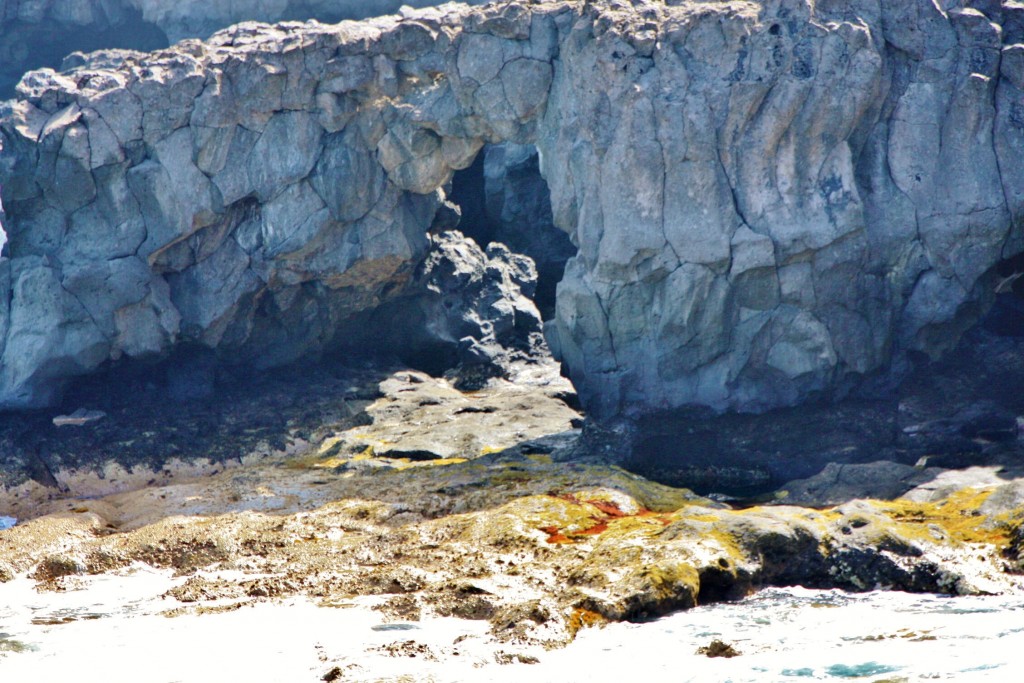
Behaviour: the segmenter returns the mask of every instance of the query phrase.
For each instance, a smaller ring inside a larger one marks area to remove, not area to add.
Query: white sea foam
[[[680,613],[644,625],[618,624],[582,633],[571,649],[549,654],[547,664],[557,668],[567,668],[573,660],[587,661],[588,670],[603,671],[613,680],[620,679],[633,669],[660,680],[703,682],[758,683],[773,681],[906,679],[910,681],[1015,681],[1024,676],[1024,601],[994,597],[956,598],[889,592],[858,594],[790,588],[768,590],[740,603],[715,605]],[[731,659],[697,656],[696,649],[718,638],[733,645],[742,655]]]
[[[143,567],[121,576],[85,577],[65,592],[35,592],[32,582],[24,577],[0,586],[0,682],[73,680],[77,683],[197,683],[234,680],[256,683],[315,681],[337,665],[346,681],[493,681],[565,682],[638,679],[721,683],[903,679],[910,681],[1016,681],[1024,674],[1024,602],[996,597],[956,598],[877,592],[857,595],[800,589],[771,589],[740,603],[709,606],[642,624],[618,624],[583,631],[570,647],[552,652],[490,641],[486,623],[445,618],[387,626],[381,613],[371,609],[377,598],[358,598],[346,607],[321,607],[301,598],[265,603],[216,614],[167,617],[160,614],[182,603],[158,596],[182,580]],[[717,638],[732,644],[742,656],[710,659],[695,651]],[[508,659],[537,657],[538,663],[497,664],[499,651]]]

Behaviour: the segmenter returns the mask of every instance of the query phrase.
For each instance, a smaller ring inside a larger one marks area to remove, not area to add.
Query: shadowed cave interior
[[[549,322],[554,316],[556,287],[563,275],[566,263],[577,251],[567,234],[554,225],[548,186],[541,174],[539,156],[535,147],[528,145],[503,144],[485,146],[470,166],[454,175],[449,199],[461,208],[462,217],[458,228],[484,248],[494,241],[504,243],[511,251],[527,255],[533,259],[538,271],[538,281],[534,300],[544,320]]]
[[[545,322],[554,317],[555,291],[567,261],[576,251],[568,236],[553,225],[547,184],[541,176],[536,149],[531,146],[493,145],[483,148],[471,166],[456,173],[450,185],[449,202],[458,207],[457,226],[449,216],[446,228],[455,227],[484,250],[493,243],[502,242],[513,252],[530,256],[538,267],[538,283],[532,298]],[[428,334],[418,335],[416,331],[426,323],[418,307],[408,305],[416,291],[399,296],[374,309],[358,313],[341,323],[336,342],[319,360],[326,365],[405,365],[438,377],[458,364],[457,350],[450,344],[436,341]],[[70,382],[62,406],[67,409],[82,391],[92,396],[104,385],[114,392],[118,386],[145,387],[175,402],[182,403],[213,398],[218,385],[244,382],[261,359],[224,357],[200,344],[179,343],[168,356],[146,360],[123,360],[111,363],[96,373]],[[395,327],[390,321],[403,318],[402,328],[389,338],[384,331]],[[256,317],[267,314],[259,307]]]

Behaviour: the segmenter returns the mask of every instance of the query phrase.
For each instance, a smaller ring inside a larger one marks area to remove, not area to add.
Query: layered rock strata
[[[983,309],[996,263],[1020,251],[1021,174],[1024,8],[1016,3],[896,1],[676,3],[640,1],[509,3],[481,8],[450,5],[357,24],[245,26],[149,55],[96,54],[68,73],[29,73],[0,117],[4,149],[0,170],[10,235],[2,282],[0,404],[9,407],[45,403],[59,380],[121,356],[151,356],[187,339],[268,364],[327,343],[341,322],[399,293],[424,254],[446,183],[487,141],[535,144],[550,188],[554,221],[579,247],[559,286],[552,340],[593,416],[697,404],[757,411],[845,388],[910,350],[940,355]]]

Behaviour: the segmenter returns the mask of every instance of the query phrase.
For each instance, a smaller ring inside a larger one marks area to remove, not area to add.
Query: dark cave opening
[[[900,453],[896,439],[896,402],[847,399],[837,403],[813,402],[760,414],[729,413],[716,415],[706,408],[691,408],[648,415],[638,420],[624,449],[628,454],[622,464],[624,468],[651,480],[671,486],[689,489],[700,495],[718,494],[743,504],[757,504],[772,501],[771,492],[794,480],[814,477],[829,463],[863,463],[887,459],[905,462],[912,456]]]
[[[217,387],[245,380],[250,374],[230,365],[218,361],[215,351],[199,344],[183,343],[176,347],[165,356],[110,361],[96,372],[71,380],[62,395],[61,408],[67,412],[83,406],[107,411],[115,410],[126,401],[138,403],[192,404],[206,401],[215,397]]]
[[[335,331],[327,355],[332,359],[360,359],[382,366],[398,363],[434,376],[450,375],[457,389],[478,390],[492,377],[503,375],[512,358],[535,358],[547,352],[542,343],[544,322],[554,318],[556,290],[568,260],[578,252],[570,238],[553,223],[550,193],[540,171],[539,153],[534,146],[502,144],[485,146],[467,168],[455,173],[446,189],[447,201],[438,208],[428,235],[433,245],[411,273],[408,285],[382,304],[343,319]],[[528,257],[537,269],[535,282],[521,256]],[[537,307],[518,308],[524,297]]]
[[[441,288],[424,292],[414,287],[389,294],[381,291],[382,304],[335,320],[333,328],[321,330],[327,337],[312,346],[308,355],[274,362],[276,343],[290,349],[293,344],[279,333],[267,337],[273,347],[256,353],[251,345],[225,353],[184,341],[168,353],[148,359],[125,359],[109,362],[95,374],[68,381],[62,406],[69,411],[84,402],[103,408],[103,387],[132,387],[128,392],[165,402],[193,404],[215,399],[222,387],[246,381],[246,374],[262,374],[266,368],[322,363],[327,366],[411,367],[437,377],[455,369],[458,381],[482,382],[496,370],[482,361],[476,378],[469,331],[457,321],[474,298],[493,296],[493,290],[463,292],[457,275],[439,273]],[[531,147],[490,146],[482,150],[473,164],[453,178],[451,196],[462,214],[441,207],[431,231],[433,239],[443,239],[440,234],[456,228],[483,249],[500,242],[516,253],[532,257],[539,267],[536,290],[524,286],[523,293],[534,301],[544,320],[554,316],[555,291],[567,261],[577,251],[566,234],[553,226],[549,190],[540,174],[537,150]],[[261,331],[260,320],[276,321],[282,330],[289,330],[288,313],[276,310],[274,297],[262,297],[254,314],[256,332]],[[500,339],[512,353],[531,333],[506,330]],[[313,307],[325,321],[334,317],[323,307],[331,304],[322,300]],[[410,275],[412,283],[423,277],[422,264]],[[316,287],[312,287],[305,300],[319,301]],[[294,329],[303,330],[303,321],[294,321]]]
[[[493,242],[504,243],[511,251],[529,256],[535,263],[538,273],[536,292],[533,298],[544,321],[554,318],[556,288],[563,275],[566,263],[577,251],[568,235],[554,225],[549,189],[540,171],[539,153],[533,145],[506,144],[486,146],[477,156],[472,165],[454,175],[449,199],[460,207],[462,214],[458,229],[485,249]]]
[[[359,312],[340,323],[336,336],[337,342],[323,355],[325,364],[341,367],[357,363],[380,368],[408,367],[438,378],[459,364],[458,346],[432,335],[427,328],[432,315],[429,299],[413,295],[405,296],[401,295],[373,309]]]
[[[497,227],[496,222],[487,216],[486,197],[485,161],[488,148],[486,146],[476,157],[470,166],[455,173],[452,178],[450,195],[448,199],[459,207],[461,214],[459,221],[459,229],[467,236],[472,238],[483,247],[493,241]]]
[[[992,307],[981,323],[988,330],[1000,336],[1018,338],[1024,337],[1024,252],[1013,257],[1004,260],[995,267],[996,280],[994,285],[995,297]]]

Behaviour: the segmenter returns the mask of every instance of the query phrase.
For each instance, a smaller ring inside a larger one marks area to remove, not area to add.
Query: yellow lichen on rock
[[[934,502],[920,502],[904,500],[877,502],[873,504],[892,521],[892,530],[910,539],[933,543],[937,542],[959,544],[988,544],[1003,548],[1009,541],[1008,515],[1000,515],[996,518],[982,514],[979,510],[992,493],[992,489],[978,490],[967,488],[956,492],[944,499]]]
[[[612,466],[557,462],[554,458],[504,452],[467,461],[435,460],[432,467],[358,452],[338,468],[325,465],[336,452],[337,442],[296,464],[264,463],[203,478],[100,499],[67,501],[68,512],[29,521],[3,533],[8,544],[0,559],[21,572],[41,568],[38,575],[58,589],[68,572],[112,571],[139,561],[185,574],[230,570],[243,576],[206,586],[199,603],[230,597],[238,603],[301,592],[332,603],[367,594],[388,596],[382,610],[406,621],[430,613],[491,620],[496,637],[554,645],[566,643],[581,629],[608,620],[635,619],[744,595],[766,584],[832,586],[858,590],[880,587],[960,593],[1022,590],[1021,581],[998,569],[1011,532],[1008,522],[978,513],[989,492],[965,490],[936,503],[853,501],[829,510],[770,505],[734,510],[689,492],[653,483]]]

